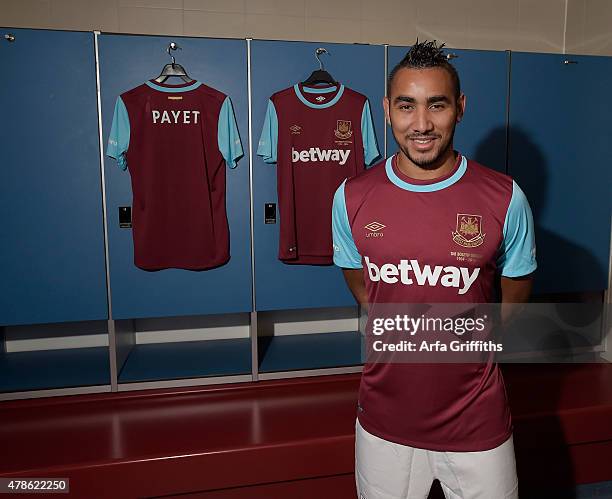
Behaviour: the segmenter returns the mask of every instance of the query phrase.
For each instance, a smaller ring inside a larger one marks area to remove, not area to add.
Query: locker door
[[[345,44],[263,41],[257,40],[252,43],[253,132],[255,145],[260,136],[269,97],[275,92],[286,88],[306,79],[318,65],[314,56],[316,48],[322,46],[330,50],[331,57],[323,56],[325,67],[335,79],[369,98],[379,151],[383,154],[383,129],[384,119],[381,102],[383,95],[384,55],[383,46],[349,45]],[[264,204],[269,203],[278,203],[276,180],[276,164],[266,164],[254,151],[253,168],[255,275],[256,281],[256,310],[268,310],[298,308],[350,306],[355,302],[344,281],[341,270],[335,266],[299,265],[288,265],[278,260],[279,224],[266,224],[264,218]]]
[[[183,49],[173,54],[191,77],[219,90],[231,98],[234,109],[245,156],[240,159],[235,169],[226,168],[226,204],[230,235],[230,261],[225,265],[206,271],[171,269],[152,272],[142,270],[134,265],[132,231],[119,226],[119,207],[132,205],[132,193],[129,172],[120,170],[113,158],[105,157],[105,172],[109,229],[109,257],[113,318],[118,319],[246,312],[251,310],[250,217],[249,194],[247,69],[245,40],[116,35],[104,34],[99,37],[101,90],[104,148],[108,140],[116,99],[122,93],[158,76],[164,64],[171,62],[165,51],[171,41],[175,42]],[[180,80],[173,78],[166,83],[177,84]]]
[[[548,293],[594,291],[607,289],[610,240],[610,202],[612,198],[612,166],[610,156],[610,132],[612,128],[612,108],[609,97],[612,86],[612,58],[606,57],[521,53],[512,53],[509,172],[526,193],[534,213],[538,259],[535,291]]]
[[[93,33],[18,29],[1,29],[16,36],[13,43],[1,39],[0,52],[3,68],[0,96],[2,115],[0,122],[0,211],[2,215],[0,273],[0,324],[10,325],[107,319],[107,310],[96,94]]]

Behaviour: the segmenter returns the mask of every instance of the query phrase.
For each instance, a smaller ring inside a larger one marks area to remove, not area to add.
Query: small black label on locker
[[[276,222],[276,203],[265,203],[265,224],[275,224]]]
[[[120,206],[119,209],[119,224],[120,228],[132,228],[131,210],[131,206]]]

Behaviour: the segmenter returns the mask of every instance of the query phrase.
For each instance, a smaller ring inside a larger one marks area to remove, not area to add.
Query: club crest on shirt
[[[453,241],[462,247],[471,248],[479,246],[483,243],[486,234],[482,233],[482,215],[464,214],[457,214],[456,230],[452,234]]]
[[[337,120],[337,126],[334,132],[336,137],[342,140],[346,140],[350,138],[353,134],[352,129],[352,125],[351,121],[345,120]]]
[[[297,134],[301,134],[302,128],[302,127],[296,124],[293,125],[289,127],[289,128],[292,134],[297,135]]]

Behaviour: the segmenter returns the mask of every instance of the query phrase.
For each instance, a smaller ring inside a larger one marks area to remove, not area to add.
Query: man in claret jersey
[[[416,43],[390,74],[383,108],[400,151],[362,174],[344,181],[335,194],[333,208],[334,262],[342,268],[348,285],[358,302],[368,309],[382,304],[447,303],[487,303],[495,300],[495,280],[500,277],[502,319],[509,303],[527,302],[531,287],[530,274],[536,269],[533,221],[529,205],[521,189],[510,177],[485,167],[461,155],[453,149],[453,134],[466,109],[457,72],[435,42]],[[470,498],[502,499],[518,497],[511,417],[501,371],[490,356],[486,362],[469,364],[366,363],[361,380],[356,427],[356,479],[359,499],[426,498],[434,478],[439,479],[447,499]]]

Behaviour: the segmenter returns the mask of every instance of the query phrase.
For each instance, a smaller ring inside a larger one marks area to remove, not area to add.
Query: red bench
[[[231,385],[25,400],[0,403],[0,477],[70,477],[71,497],[104,498],[161,497],[182,494],[180,498],[234,499],[318,498],[354,498],[354,423],[359,375],[338,375]],[[507,365],[503,369],[514,418],[517,459],[521,488],[571,485],[612,480],[612,364],[585,365]]]

